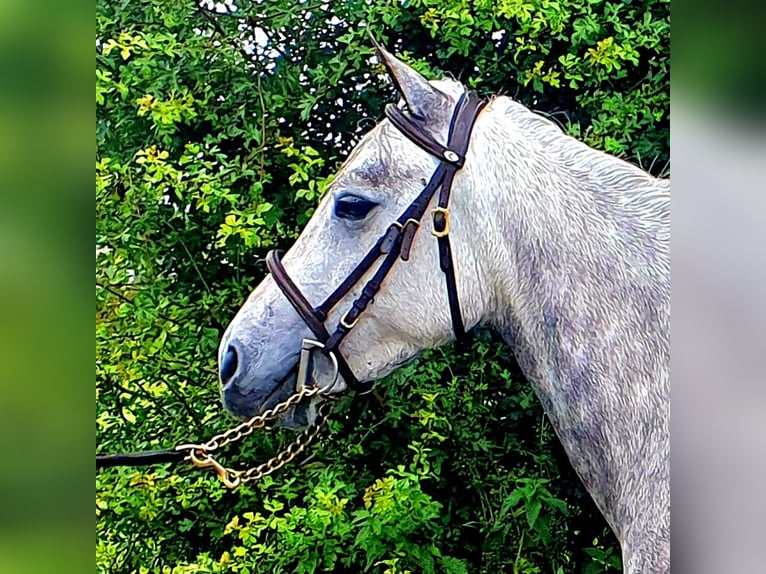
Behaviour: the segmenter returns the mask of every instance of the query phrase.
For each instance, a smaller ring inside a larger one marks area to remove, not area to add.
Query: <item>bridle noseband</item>
[[[313,307],[290,277],[279,259],[277,251],[269,251],[265,262],[277,285],[318,340],[304,340],[297,389],[305,386],[310,375],[307,363],[310,350],[318,347],[337,364],[337,371],[344,379],[349,387],[360,393],[371,391],[373,381],[362,382],[357,379],[339,350],[341,342],[357,323],[360,316],[372,301],[398,259],[408,261],[414,237],[433,197],[439,191],[437,206],[431,210],[433,221],[433,235],[437,238],[440,268],[445,275],[449,305],[453,329],[458,341],[464,341],[466,334],[459,303],[453,262],[449,239],[450,225],[449,199],[455,174],[463,166],[472,128],[485,103],[473,94],[462,94],[450,123],[447,147],[443,146],[423,131],[395,105],[389,104],[385,111],[387,117],[396,128],[411,141],[441,161],[425,188],[387,230],[342,283],[318,307]],[[341,319],[332,334],[324,327],[328,314],[361,279],[381,256],[385,257],[372,277],[364,286],[360,295]]]

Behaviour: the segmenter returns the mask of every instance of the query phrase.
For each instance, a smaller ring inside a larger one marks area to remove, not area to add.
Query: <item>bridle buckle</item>
[[[432,215],[434,228],[431,233],[434,237],[441,238],[448,236],[450,232],[450,213],[449,209],[442,207],[436,207],[432,209]],[[436,217],[440,213],[443,217],[444,222],[444,226],[442,230],[437,230],[437,226]]]
[[[351,311],[350,309],[346,314],[344,314],[340,320],[340,325],[347,330],[351,330],[355,327],[359,320],[360,316],[358,316],[352,321],[348,321],[347,317]]]

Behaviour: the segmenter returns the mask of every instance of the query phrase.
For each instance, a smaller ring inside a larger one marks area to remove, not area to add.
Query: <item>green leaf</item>
[[[121,411],[122,415],[129,423],[134,424],[136,423],[136,417],[131,410],[126,407],[123,407]]]
[[[541,501],[538,499],[534,499],[527,502],[525,508],[527,521],[530,528],[534,527],[541,509],[542,505]]]

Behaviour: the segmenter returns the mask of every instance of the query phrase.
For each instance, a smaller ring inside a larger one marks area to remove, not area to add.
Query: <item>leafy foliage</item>
[[[98,0],[96,18],[96,200],[96,434],[100,452],[152,449],[213,435],[232,423],[218,405],[215,357],[219,337],[241,302],[265,274],[259,260],[270,247],[289,245],[305,223],[342,158],[377,119],[393,91],[374,64],[367,29],[426,75],[452,74],[481,94],[506,93],[559,121],[568,132],[596,147],[663,171],[668,158],[668,3],[663,1],[448,0],[316,2],[195,3],[189,0],[141,0],[117,3]],[[180,467],[105,470],[96,476],[97,534],[96,560],[98,572],[560,572],[606,572],[619,569],[618,546],[571,469],[535,397],[499,342],[482,333],[467,354],[436,350],[380,383],[384,406],[371,399],[346,400],[337,407],[324,437],[307,458],[258,483],[229,493],[210,475]],[[275,431],[255,436],[242,454],[228,459],[243,466],[266,459],[292,440],[289,432]]]

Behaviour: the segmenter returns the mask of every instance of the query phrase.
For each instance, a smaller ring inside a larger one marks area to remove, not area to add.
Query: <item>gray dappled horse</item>
[[[482,323],[502,334],[537,393],[577,473],[621,543],[625,573],[668,572],[670,567],[669,432],[669,181],[657,179],[630,164],[590,148],[563,133],[556,125],[506,97],[495,97],[476,115],[462,168],[455,171],[447,223],[462,323],[469,329]],[[350,154],[302,234],[284,257],[284,268],[308,301],[320,302],[336,289],[425,187],[443,162],[417,144],[389,119],[376,126]],[[352,376],[362,382],[380,379],[423,350],[448,343],[456,329],[433,236],[437,218],[423,217],[405,261],[395,264],[374,298],[338,348],[353,375],[338,378],[329,355],[317,348],[308,374],[316,384],[338,394],[346,389]],[[273,272],[252,293],[225,332],[219,349],[223,400],[229,410],[240,417],[254,415],[294,394],[302,340],[317,337],[300,315],[276,283]],[[381,48],[380,56],[402,97],[399,115],[433,141],[449,145],[450,124],[465,88],[451,79],[430,82]],[[375,270],[373,266],[327,314],[326,325],[338,325]],[[319,396],[285,414],[282,424],[298,429],[314,422]]]

